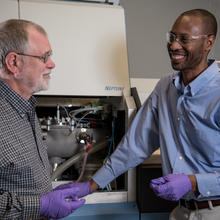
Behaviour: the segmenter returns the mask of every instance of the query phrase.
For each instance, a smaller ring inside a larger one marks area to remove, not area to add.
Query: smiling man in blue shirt
[[[170,216],[171,220],[192,219],[204,219],[215,220],[220,219],[220,140],[219,136],[220,130],[220,75],[216,61],[207,59],[209,53],[215,41],[217,30],[217,23],[214,15],[206,10],[200,9],[183,12],[177,19],[172,27],[171,31],[167,33],[167,47],[173,69],[178,72],[165,77],[159,81],[154,90],[138,112],[129,129],[115,151],[104,166],[93,176],[90,182],[77,184],[81,189],[80,196],[85,195],[94,191],[99,187],[103,187],[125,171],[136,166],[151,156],[154,151],[160,148],[162,161],[163,177],[152,180],[150,186],[157,195],[162,198],[175,201],[180,200],[180,205],[174,209]],[[75,186],[76,184],[70,184],[67,186]]]

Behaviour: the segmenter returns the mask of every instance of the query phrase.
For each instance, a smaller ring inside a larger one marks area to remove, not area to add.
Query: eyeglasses
[[[166,35],[167,42],[170,44],[171,44],[175,41],[179,42],[182,46],[183,45],[187,44],[193,41],[194,40],[200,39],[201,38],[205,38],[210,36],[214,34],[203,35],[199,35],[195,36],[183,34],[175,34],[171,32],[168,32]]]
[[[47,52],[41,56],[33,55],[26,54],[22,53],[16,53],[23,56],[27,56],[37,58],[41,60],[42,62],[46,63],[51,55],[52,55],[52,51],[49,51]]]

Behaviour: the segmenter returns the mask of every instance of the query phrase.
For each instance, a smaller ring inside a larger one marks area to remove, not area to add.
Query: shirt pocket
[[[35,186],[33,173],[30,167],[25,166],[21,164],[17,164],[13,162],[7,162],[9,163],[0,166],[0,188],[6,191],[10,192],[14,192],[25,195],[25,194],[29,194],[32,190],[36,189],[36,186]]]
[[[208,167],[220,167],[220,150],[219,145],[220,147],[220,142],[219,133],[217,132],[213,132],[213,130],[209,129],[205,131],[201,129],[191,129],[189,139],[191,143],[190,151],[191,151],[193,158],[194,156],[195,161],[200,161],[202,166],[207,168]]]

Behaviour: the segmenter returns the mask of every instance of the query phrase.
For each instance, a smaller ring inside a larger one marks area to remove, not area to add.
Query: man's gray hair
[[[0,23],[0,69],[6,70],[5,57],[6,59],[7,54],[11,52],[24,53],[28,45],[28,33],[27,29],[31,26],[41,33],[47,36],[46,31],[39,25],[31,21],[19,19],[11,19],[4,22]]]

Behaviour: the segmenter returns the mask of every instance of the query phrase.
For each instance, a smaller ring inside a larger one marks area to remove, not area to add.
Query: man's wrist
[[[195,175],[188,175],[189,178],[192,186],[192,191],[197,191],[198,189],[196,177]]]
[[[92,192],[96,191],[99,187],[99,185],[92,179],[88,182],[90,182],[91,193]]]

